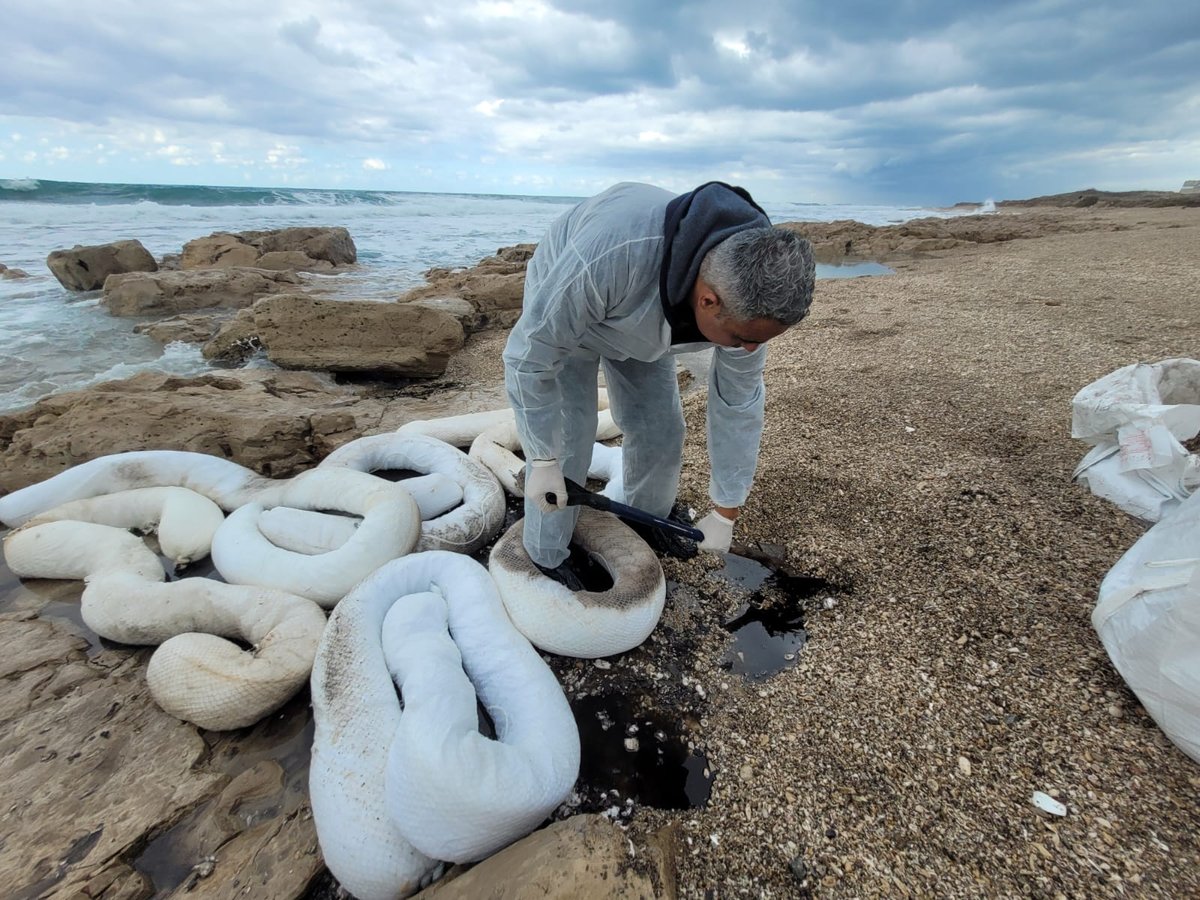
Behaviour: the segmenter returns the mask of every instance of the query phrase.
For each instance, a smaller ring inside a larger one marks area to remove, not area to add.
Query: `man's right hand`
[[[554,459],[543,460],[535,459],[530,462],[530,469],[525,486],[525,493],[544,514],[566,509],[568,496],[564,476],[558,461]]]

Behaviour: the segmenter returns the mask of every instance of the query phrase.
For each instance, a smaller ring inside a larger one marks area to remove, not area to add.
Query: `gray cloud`
[[[1112,0],[1035,0],[976,7],[953,2],[836,4],[777,0],[745,5],[707,0],[663,5],[633,0],[492,0],[436,6],[409,0],[351,0],[335,5],[309,0],[124,5],[10,0],[5,54],[0,57],[0,116],[57,122],[60,133],[83,129],[93,138],[109,128],[143,135],[158,128],[168,146],[235,142],[262,156],[278,144],[304,146],[294,157],[320,157],[330,171],[363,167],[338,162],[338,155],[389,159],[388,175],[440,165],[501,169],[525,181],[557,172],[579,184],[629,177],[722,177],[741,171],[797,194],[823,192],[831,199],[892,198],[947,202],[992,192],[1025,194],[1087,186],[1080,181],[1197,177],[1179,167],[1188,148],[1200,159],[1200,6],[1158,0],[1129,4]]]
[[[304,20],[287,22],[278,28],[280,36],[325,65],[358,68],[364,63],[357,55],[347,50],[330,47],[320,40],[322,26],[316,16],[311,15]]]

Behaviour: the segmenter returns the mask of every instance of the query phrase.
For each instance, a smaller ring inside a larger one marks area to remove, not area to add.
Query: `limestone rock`
[[[249,266],[268,269],[291,269],[307,271],[330,271],[336,267],[357,262],[356,246],[346,228],[301,227],[275,230],[232,233],[217,233],[187,243],[183,248],[180,264],[183,269]]]
[[[451,355],[464,345],[463,326],[449,313],[406,304],[366,301],[344,301],[321,299],[303,295],[279,295],[262,300],[253,307],[255,330],[271,361],[284,368],[317,369],[338,372],[371,373],[393,376],[433,376],[443,373]]]
[[[456,296],[468,301],[479,310],[520,309],[523,296],[524,272],[500,273],[472,269],[449,274],[426,286],[414,290],[401,297],[401,302],[433,296]]]
[[[13,640],[0,664],[0,678],[6,679],[44,667],[51,667],[84,659],[81,650],[86,649],[86,641],[57,630],[50,623],[30,618],[26,612],[0,616],[0,622],[4,622],[4,633],[9,639],[21,636],[20,640]]]
[[[84,626],[38,617],[38,602],[78,606],[82,583],[32,581],[13,589],[11,581],[0,581],[0,605],[25,605],[29,608],[0,615],[0,633],[13,642],[0,664],[0,752],[6,799],[0,811],[0,883],[5,897],[100,898],[107,900],[145,900],[153,896],[225,897],[244,896],[276,900],[302,898],[323,869],[302,776],[311,739],[311,713],[304,695],[253,728],[206,735],[160,711],[144,686],[144,663],[148,654],[140,648],[113,648],[85,656],[89,641],[68,632]],[[58,587],[65,586],[73,596],[64,598]]]
[[[148,900],[155,895],[154,882],[144,874],[117,860],[111,860],[103,869],[84,884],[78,896],[103,900]]]
[[[433,296],[410,301],[410,305],[424,307],[448,313],[453,316],[462,326],[466,334],[472,334],[491,329],[512,327],[520,316],[520,309],[483,311],[468,301],[458,296]]]
[[[259,268],[274,270],[295,270],[328,271],[333,269],[333,265],[324,260],[315,260],[303,252],[296,250],[288,250],[286,251],[274,251],[263,253],[258,259],[256,263]]]
[[[47,266],[63,286],[72,291],[87,291],[101,289],[109,275],[136,272],[156,272],[158,267],[154,259],[138,240],[125,240],[102,245],[82,246],[78,245],[69,250],[54,250],[47,256]]]
[[[931,217],[889,226],[873,226],[850,220],[781,223],[780,227],[799,233],[812,242],[816,259],[821,262],[837,264],[846,261],[871,260],[883,261],[974,245],[1033,238],[1056,232],[1082,232],[1092,230],[1114,230],[1117,226],[1104,222],[1065,218],[1052,214],[1031,213],[1020,216],[998,214],[964,215],[945,218]]]
[[[578,815],[540,830],[453,878],[439,882],[417,895],[418,900],[472,900],[481,896],[496,900],[605,900],[615,897],[650,900],[673,900],[676,896],[674,834],[661,832],[650,846],[632,854],[625,832],[609,820],[597,815]]]
[[[146,334],[163,345],[179,341],[187,343],[202,344],[210,340],[230,317],[217,314],[184,314],[161,320],[136,324],[133,329],[135,333]]]
[[[0,418],[0,491],[8,492],[49,477],[90,458],[132,450],[188,450],[228,458],[270,477],[288,477],[315,464],[335,447],[361,433],[357,420],[346,408],[353,395],[315,374],[252,369],[182,379],[152,372],[42,399],[30,409]]]
[[[356,263],[356,247],[347,229],[343,227],[295,227],[270,231],[244,232],[240,236],[261,249],[264,254],[275,252],[298,251],[313,259],[325,261],[335,266]]]
[[[233,318],[223,323],[218,330],[202,347],[202,355],[208,360],[218,360],[234,364],[242,364],[254,353],[261,348],[254,319],[253,308],[240,310]]]
[[[469,331],[468,323],[476,317],[477,313],[474,306],[462,297],[452,296],[435,296],[412,301],[412,306],[419,306],[447,313],[453,316],[462,324],[465,330]]]
[[[426,284],[407,292],[398,299],[401,303],[445,304],[454,299],[470,303],[473,313],[460,316],[464,329],[470,333],[492,328],[511,327],[519,317],[522,304],[526,264],[536,248],[532,243],[499,249],[496,255],[486,258],[473,267],[462,269],[435,268],[425,272]]]
[[[536,249],[536,244],[528,243],[499,248],[495,254],[484,258],[475,265],[467,268],[434,267],[426,271],[425,278],[430,285],[446,279],[466,272],[500,274],[523,274],[531,257]]]
[[[39,691],[26,711],[4,722],[0,732],[0,776],[6,788],[0,822],[5,838],[0,845],[0,882],[10,896],[75,896],[103,870],[136,852],[148,835],[167,826],[218,786],[223,777],[196,768],[208,750],[196,730],[163,713],[148,696],[138,653],[87,665],[76,639],[64,633],[59,625],[24,614],[0,616],[0,627],[10,648],[43,646],[39,660],[28,656],[22,664],[31,676],[39,669],[50,675],[67,658],[90,669],[87,679],[64,689]],[[134,896],[123,891],[111,896]]]
[[[260,255],[258,249],[240,239],[235,234],[219,233],[191,241],[184,245],[180,258],[180,269],[223,267],[254,267]]]
[[[183,886],[180,896],[218,900],[239,896],[253,897],[257,900],[292,900],[306,896],[308,887],[324,869],[311,812],[305,805],[285,815],[273,817],[239,833],[218,848],[211,858],[211,873],[201,878],[199,869]]]
[[[194,821],[173,839],[172,856],[196,861],[177,891],[180,896],[222,899],[246,894],[264,900],[291,900],[304,896],[308,886],[323,869],[312,815],[302,791],[287,787],[286,778],[295,778],[273,759],[260,761],[236,775]],[[237,745],[240,753],[254,753],[254,737],[241,738],[221,735],[217,747]],[[263,821],[251,811],[264,807],[285,807]]]
[[[1123,191],[1105,191],[1089,188],[1083,190],[1019,200],[1005,200],[998,203],[998,207],[1036,207],[1040,206],[1085,208],[1089,207],[1106,208],[1116,207],[1121,208],[1186,206],[1195,207],[1200,206],[1200,191],[1151,191],[1145,190]]]
[[[194,271],[170,271],[114,275],[105,284],[101,303],[114,316],[173,314],[207,308],[244,308],[263,296],[293,288],[301,282],[293,272],[238,267]]]

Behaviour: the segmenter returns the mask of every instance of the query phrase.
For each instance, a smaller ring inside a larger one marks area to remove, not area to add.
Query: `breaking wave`
[[[213,207],[222,206],[341,206],[354,205],[385,206],[409,204],[422,197],[445,196],[413,192],[181,185],[83,183],[23,178],[0,180],[0,203],[6,201],[46,203],[69,205],[110,205],[148,203],[167,206]],[[505,195],[502,199],[514,202],[526,201],[574,204],[579,198],[522,197]],[[490,197],[494,195],[462,195],[474,197]]]

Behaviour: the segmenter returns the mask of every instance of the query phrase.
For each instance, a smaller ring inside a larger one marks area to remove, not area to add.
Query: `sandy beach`
[[[715,642],[702,644],[690,664],[712,693],[703,736],[721,776],[709,809],[683,818],[686,844],[678,865],[683,896],[877,896],[1184,897],[1200,892],[1200,769],[1165,739],[1112,668],[1088,620],[1099,582],[1144,527],[1069,480],[1085,448],[1070,438],[1070,400],[1080,387],[1120,366],[1199,352],[1200,210],[1058,210],[1045,215],[1087,229],[895,262],[896,276],[819,284],[812,317],[771,347],[766,433],[756,490],[740,524],[741,537],[785,544],[788,567],[840,586],[833,609],[816,608],[806,621],[811,636],[796,668],[753,687],[712,670]],[[703,408],[697,397],[687,408],[692,439],[684,491],[698,507],[704,498]],[[1055,795],[1069,807],[1062,819],[1043,819],[1029,801],[1035,789]],[[715,627],[728,611],[716,596],[699,604],[692,618]]]
[[[792,667],[756,682],[721,668],[730,637],[724,627],[745,594],[731,589],[715,559],[663,562],[671,587],[663,620],[650,641],[604,668],[564,660],[554,664],[569,692],[623,692],[634,707],[691,721],[688,737],[707,758],[715,780],[707,807],[680,811],[638,807],[627,820],[628,836],[636,847],[666,828],[675,834],[678,896],[689,898],[794,897],[1180,897],[1200,895],[1200,768],[1166,740],[1109,663],[1089,619],[1098,584],[1146,527],[1070,480],[1086,446],[1070,437],[1070,399],[1084,385],[1128,363],[1200,355],[1200,209],[1004,209],[991,219],[1024,223],[1032,236],[883,259],[895,275],[819,282],[811,317],[772,343],[767,370],[767,420],[756,487],[739,523],[737,539],[778,557],[787,575],[821,580],[825,586],[805,601],[807,641]],[[498,390],[504,331],[478,333],[420,397]],[[703,391],[691,390],[683,400],[690,430],[680,499],[702,513],[707,505]],[[1048,819],[1030,803],[1035,790],[1066,803],[1067,816]],[[28,704],[11,696],[0,706],[10,718]],[[1,450],[12,442],[15,426],[0,419]],[[394,429],[396,416],[380,415],[374,431]],[[17,671],[0,690],[15,692],[26,672]]]

